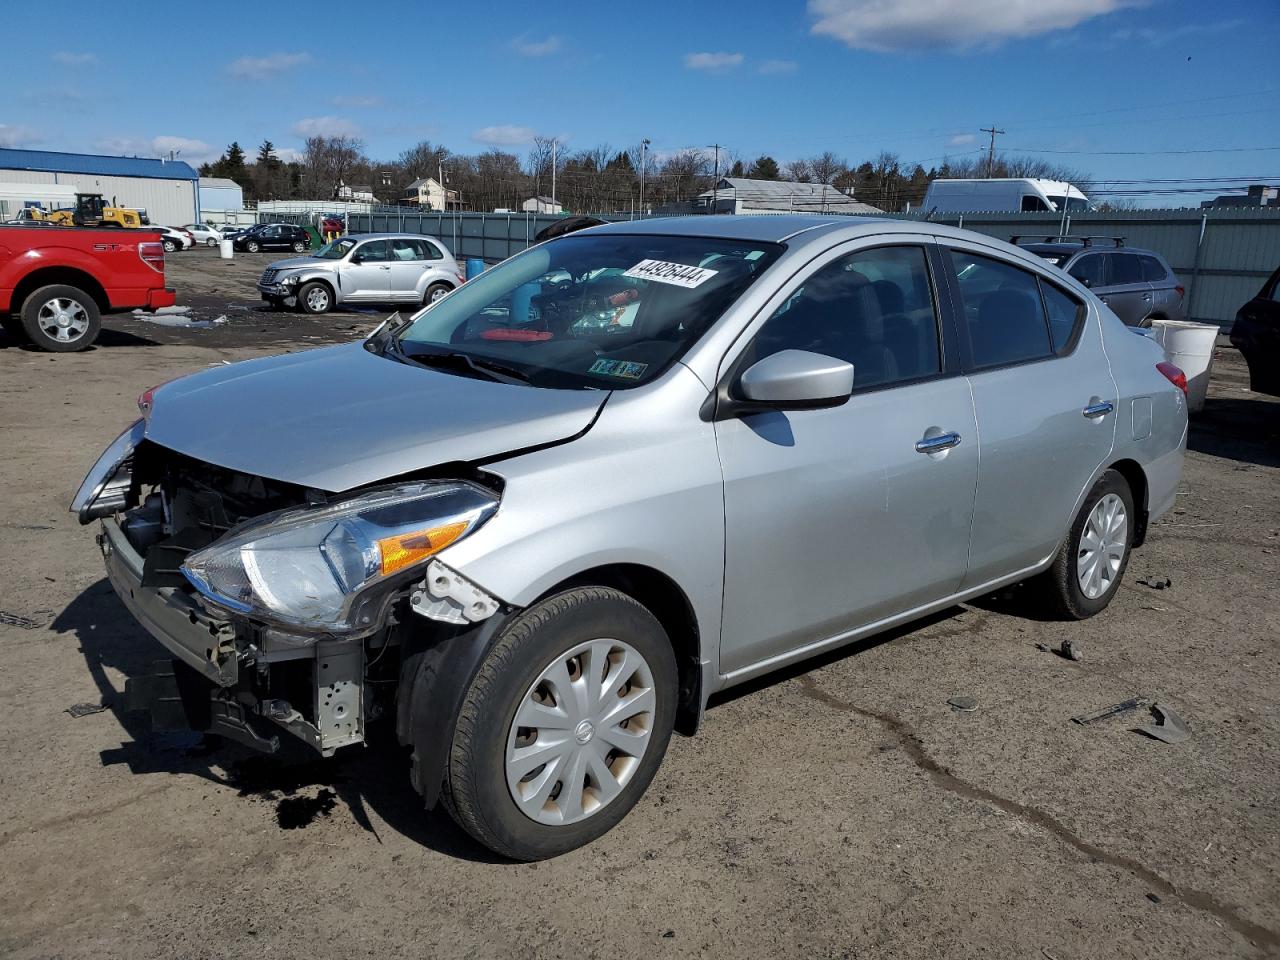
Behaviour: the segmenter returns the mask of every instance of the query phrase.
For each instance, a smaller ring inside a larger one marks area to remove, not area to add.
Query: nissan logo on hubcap
[[[575,737],[579,743],[585,745],[594,737],[594,725],[588,720],[584,720],[575,727]]]

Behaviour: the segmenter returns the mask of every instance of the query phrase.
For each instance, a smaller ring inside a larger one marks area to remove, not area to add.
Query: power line
[[[1152,156],[1231,153],[1274,151],[1280,150],[1280,146],[1191,149],[1136,151],[1088,150],[1067,150],[1017,146],[1009,148],[1027,153],[1097,156]]]

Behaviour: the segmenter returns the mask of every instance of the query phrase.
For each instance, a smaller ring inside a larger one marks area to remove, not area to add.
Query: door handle
[[[949,432],[932,437],[923,438],[915,443],[915,450],[920,453],[930,454],[938,453],[957,446],[961,443],[961,437],[958,433]]]
[[[1108,401],[1102,401],[1097,403],[1093,403],[1085,407],[1082,412],[1085,417],[1091,419],[1095,419],[1103,417],[1115,410],[1113,404]]]
[[[1142,299],[1146,300],[1148,301],[1152,299],[1152,294],[1150,293],[1146,293],[1142,295]]]
[[[382,270],[387,270],[389,271],[391,269],[390,265],[383,265],[378,268]]]

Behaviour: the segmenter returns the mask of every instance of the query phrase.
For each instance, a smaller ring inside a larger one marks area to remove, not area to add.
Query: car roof
[[[826,216],[795,214],[748,216],[726,214],[665,217],[641,220],[621,221],[588,228],[578,233],[605,234],[679,235],[765,242],[782,242],[800,234],[825,228],[844,227],[864,223],[881,227],[894,221],[872,217]]]
[[[391,233],[384,232],[380,233],[347,233],[342,237],[360,241],[378,239],[423,239],[434,240],[438,243],[442,242],[437,238],[421,234],[405,233]]]
[[[1144,248],[1132,247],[1127,245],[1119,246],[1109,246],[1101,244],[1094,244],[1086,245],[1082,243],[1066,241],[1067,242],[1035,243],[1021,243],[1016,245],[1021,248],[1040,255],[1049,254],[1067,255],[1081,252],[1119,252],[1132,253],[1153,256],[1163,260],[1157,252]]]

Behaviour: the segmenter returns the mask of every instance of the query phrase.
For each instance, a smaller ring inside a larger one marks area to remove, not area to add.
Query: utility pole
[[[718,191],[719,169],[719,151],[722,146],[717,143],[708,146],[713,149],[715,158],[714,162],[713,195],[711,213],[714,214],[718,212]]]
[[[551,188],[552,211],[548,211],[554,213],[556,204],[556,178],[557,156],[557,140],[552,138]]]
[[[980,128],[980,132],[982,132],[990,134],[990,142],[987,167],[987,175],[989,179],[992,175],[994,166],[994,157],[995,137],[998,135],[1003,135],[1006,131],[996,128],[994,124],[991,128]]]
[[[646,159],[646,154],[647,148],[650,144],[650,139],[642,139],[641,144],[640,188],[640,218],[643,219],[645,214],[645,173],[647,164]]]

